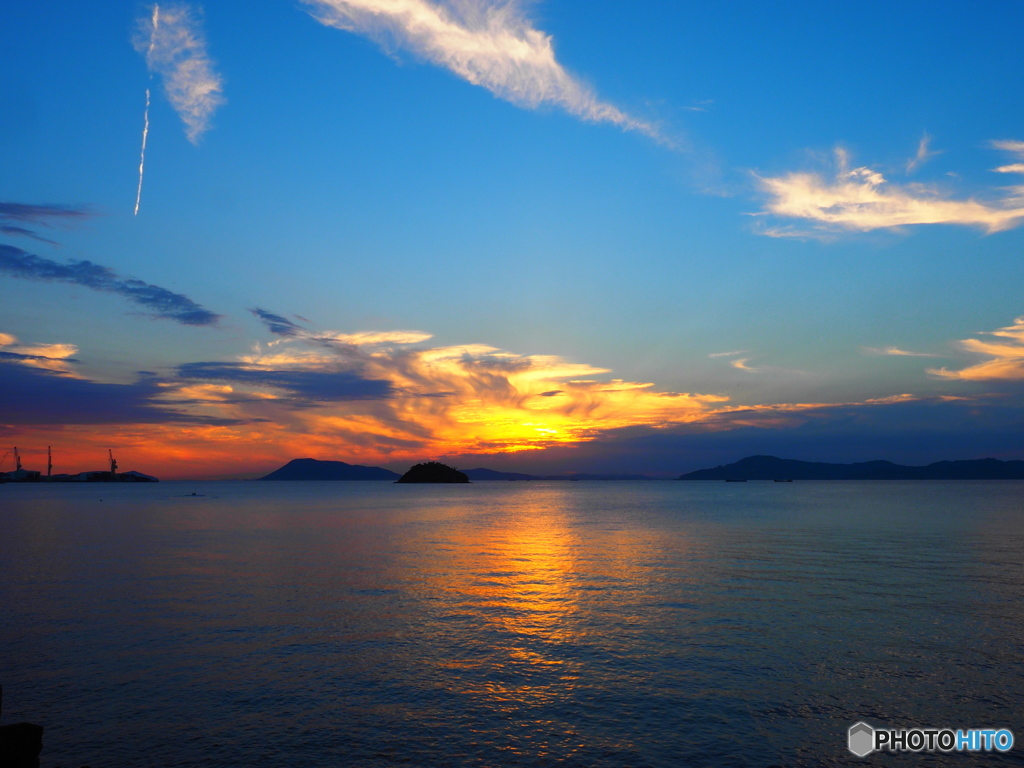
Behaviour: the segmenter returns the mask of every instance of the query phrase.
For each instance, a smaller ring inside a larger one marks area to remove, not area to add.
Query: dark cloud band
[[[8,225],[0,225],[0,233],[7,235],[28,237],[32,239],[52,245],[57,245],[55,241],[45,238],[33,231],[20,226]]]
[[[67,221],[88,218],[95,214],[88,209],[78,206],[56,205],[40,205],[6,202],[0,202],[0,220],[28,222],[40,224],[46,224],[55,220],[60,221]]]
[[[234,420],[182,413],[161,404],[157,399],[166,392],[155,378],[143,377],[133,384],[101,383],[17,364],[27,359],[48,359],[0,352],[0,401],[3,411],[0,421],[9,425],[135,424],[192,423],[215,425],[235,424]]]
[[[98,291],[116,293],[146,308],[154,316],[176,321],[185,325],[200,326],[215,325],[221,316],[208,310],[185,296],[137,279],[123,277],[107,267],[87,261],[74,261],[64,264],[29,253],[13,246],[0,245],[0,273],[24,279],[49,282],[62,282],[79,285]]]
[[[252,386],[269,387],[287,392],[296,399],[309,403],[383,399],[393,396],[394,392],[390,382],[364,378],[353,372],[344,371],[279,370],[261,366],[256,367],[246,364],[215,362],[198,362],[179,366],[178,374],[182,379],[219,381]]]
[[[284,317],[270,312],[257,307],[250,310],[256,317],[260,319],[271,333],[284,337],[294,337],[306,334],[306,330]]]

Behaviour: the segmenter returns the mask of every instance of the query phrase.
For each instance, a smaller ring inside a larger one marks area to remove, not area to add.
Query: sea
[[[3,724],[26,720],[44,725],[43,768],[191,766],[529,766],[602,767],[907,765],[1024,765],[1024,482],[482,482],[465,485],[400,485],[384,482],[233,482],[0,485],[0,683],[3,687]],[[1009,729],[1018,740],[1008,751],[850,754],[847,729],[861,720],[876,728]]]

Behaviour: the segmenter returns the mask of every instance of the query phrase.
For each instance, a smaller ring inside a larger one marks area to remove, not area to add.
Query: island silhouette
[[[908,466],[882,460],[846,464],[802,461],[763,455],[750,456],[733,463],[686,473],[676,478],[680,480],[756,481],[829,480],[981,480],[1024,479],[1024,461],[1014,460],[1005,461],[992,458],[973,460],[941,461],[924,466]],[[344,462],[305,458],[292,460],[259,480],[318,481],[384,481],[409,483],[418,482],[541,481],[652,481],[660,478],[639,474],[601,474],[569,473],[557,475],[538,475],[494,470],[481,467],[460,471],[436,461],[417,464],[403,475],[385,468],[350,464]]]
[[[381,467],[354,465],[340,461],[320,460],[305,458],[290,461],[278,469],[258,479],[262,480],[299,481],[328,481],[373,480],[394,482],[402,476],[398,473]],[[606,480],[654,480],[659,478],[638,474],[601,474],[571,473],[556,475],[538,475],[501,471],[479,467],[460,471],[470,482],[487,481],[520,481],[543,480],[551,481]]]
[[[393,482],[399,478],[399,474],[385,468],[353,465],[340,461],[326,461],[309,458],[293,459],[280,468],[258,479],[279,481],[292,480],[352,481],[386,480]]]
[[[924,466],[905,466],[882,460],[845,464],[802,461],[759,455],[748,457],[734,463],[690,472],[680,476],[678,480],[716,480],[720,481],[773,480],[975,480],[1024,479],[1024,461],[1014,460],[1006,461],[990,458],[975,460],[941,461]]]
[[[400,483],[470,483],[469,477],[464,473],[452,467],[436,461],[423,462],[412,467],[395,482]]]

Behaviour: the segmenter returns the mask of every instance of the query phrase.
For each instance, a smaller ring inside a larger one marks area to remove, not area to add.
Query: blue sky
[[[163,6],[166,27],[181,13],[223,100],[199,120],[194,142],[164,87],[173,73],[132,44],[152,15],[152,4],[37,2],[4,9],[0,26],[0,203],[63,207],[89,214],[70,218],[47,209],[3,221],[0,326],[9,356],[0,371],[108,385],[136,386],[145,370],[168,396],[146,402],[168,418],[149,423],[137,413],[86,429],[0,417],[0,430],[26,444],[58,442],[84,454],[110,441],[157,464],[168,424],[195,419],[166,471],[188,475],[190,454],[253,472],[306,447],[319,458],[401,465],[416,457],[480,457],[482,463],[575,470],[627,461],[667,472],[701,466],[711,438],[724,458],[779,444],[793,457],[913,460],[1024,455],[1000,430],[1016,422],[1024,369],[1020,260],[1024,139],[1017,82],[1024,55],[1017,41],[1024,8],[1013,4],[860,3],[811,9],[799,3],[694,5],[674,3],[320,0]],[[161,289],[221,317],[192,325],[120,288],[49,278],[25,254],[63,266],[84,260]],[[388,382],[389,404],[305,399],[280,386],[282,370],[369,377]],[[652,385],[643,391],[722,398],[695,411],[601,398],[613,380]],[[598,382],[566,389],[568,403],[538,417],[527,381]],[[188,379],[200,362],[237,364],[267,375],[262,388],[243,378]],[[133,216],[146,88],[153,92],[140,210]],[[478,383],[472,371],[512,361],[539,376]],[[460,372],[410,373],[406,358],[429,359],[444,349]],[[273,334],[250,309],[280,314],[304,329],[301,334]],[[926,406],[948,442],[915,434],[913,409]],[[255,440],[263,447],[246,467],[217,451]],[[419,331],[421,340],[353,341],[352,333]],[[622,453],[623,428],[663,447]],[[479,423],[505,423],[515,439],[502,440]],[[466,41],[490,54],[466,62]],[[852,407],[858,427],[831,415]],[[547,372],[576,365],[563,379]]]

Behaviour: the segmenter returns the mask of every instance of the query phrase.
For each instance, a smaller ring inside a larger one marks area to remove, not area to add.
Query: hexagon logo
[[[848,748],[850,752],[859,757],[864,757],[874,751],[873,745],[874,741],[874,729],[869,725],[863,722],[858,722],[849,728],[848,733]]]

